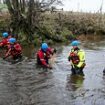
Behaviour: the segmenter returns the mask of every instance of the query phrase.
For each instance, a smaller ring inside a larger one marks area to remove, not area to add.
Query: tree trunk
[[[6,3],[8,7],[8,9],[10,13],[11,17],[11,21],[12,21],[10,25],[11,28],[12,26],[13,31],[20,32],[20,31],[24,32],[29,40],[30,40],[30,42],[33,37],[34,32],[39,28],[40,24],[41,16],[43,10],[44,12],[48,9],[45,8],[50,8],[52,4],[59,1],[60,0],[39,0],[41,1],[37,0],[5,0]]]

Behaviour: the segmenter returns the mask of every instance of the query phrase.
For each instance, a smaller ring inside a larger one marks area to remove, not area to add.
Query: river
[[[55,63],[53,63],[53,69],[47,71],[37,67],[35,62],[36,62],[34,58],[34,49],[29,48],[29,47],[24,49],[24,54],[25,56],[23,61],[15,64],[11,64],[10,62],[5,61],[0,58],[0,105],[105,105],[105,78],[103,75],[103,70],[105,66],[105,37],[103,36],[85,36],[82,40],[81,46],[80,46],[86,53],[86,66],[84,70],[85,77],[79,76],[72,76],[71,74],[70,67],[71,69],[70,64],[67,59],[71,47],[72,46],[68,45],[57,46],[57,52],[55,60]]]

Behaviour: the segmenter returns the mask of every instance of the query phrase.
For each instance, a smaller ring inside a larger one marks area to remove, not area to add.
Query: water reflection
[[[66,88],[70,91],[75,91],[79,88],[82,87],[84,79],[84,77],[80,75],[68,75],[67,78],[67,83]]]
[[[81,43],[83,47],[84,46],[85,49],[96,50],[104,49],[102,48],[105,47],[105,36],[103,35],[88,35],[86,36],[83,35],[79,36],[78,40],[79,39],[83,42]]]

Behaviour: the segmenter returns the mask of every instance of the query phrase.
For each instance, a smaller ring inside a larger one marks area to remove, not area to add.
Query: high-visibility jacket
[[[82,50],[81,49],[79,50],[74,51],[73,49],[72,49],[69,56],[70,56],[70,58],[72,65],[74,65],[80,68],[81,67],[85,66],[85,52]],[[74,55],[73,56],[73,54],[74,54]],[[74,60],[74,61],[73,62],[73,60]]]
[[[79,50],[77,54],[78,54],[80,62],[79,60],[79,62],[77,66],[78,67],[80,68],[81,67],[85,66],[85,52],[83,50]]]

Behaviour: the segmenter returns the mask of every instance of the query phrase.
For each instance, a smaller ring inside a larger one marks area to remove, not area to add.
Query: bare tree
[[[50,9],[52,5],[61,4],[61,0],[5,0],[6,3],[8,7],[9,12],[11,16],[11,22],[10,27],[12,27],[13,31],[17,31],[17,32],[21,30],[26,33],[28,39],[32,38],[34,32],[38,29],[40,24],[39,23],[41,18],[41,14],[46,11],[49,10],[50,10]]]

